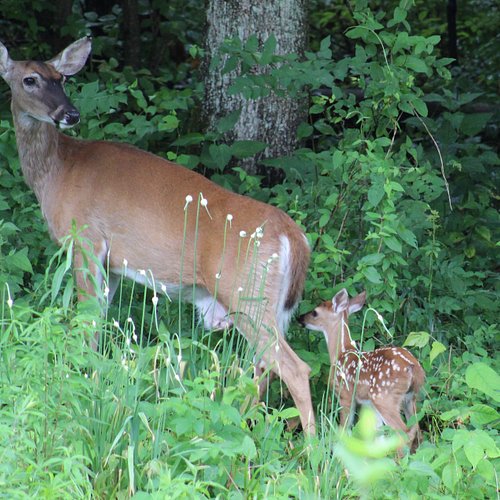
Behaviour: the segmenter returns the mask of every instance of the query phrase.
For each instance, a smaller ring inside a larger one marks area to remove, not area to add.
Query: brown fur
[[[72,126],[80,116],[63,92],[62,75],[73,75],[83,66],[90,51],[90,40],[84,38],[74,43],[49,62],[11,61],[4,46],[0,43],[0,73],[12,89],[12,107],[21,166],[27,183],[36,194],[52,237],[58,241],[67,234],[74,221],[78,227],[88,226],[83,235],[91,242],[91,248],[102,262],[109,262],[110,271],[118,276],[126,259],[129,269],[150,271],[157,283],[180,284],[182,270],[182,286],[195,285],[215,296],[233,322],[255,348],[261,363],[280,375],[288,387],[300,412],[303,428],[314,433],[314,419],[308,381],[309,368],[293,351],[283,339],[290,313],[279,309],[293,310],[300,298],[309,260],[309,249],[302,232],[290,217],[274,207],[223,189],[197,173],[126,144],[98,141],[84,141],[71,138],[56,131],[54,121]],[[282,236],[288,238],[291,250],[289,261],[283,264],[291,279],[286,287],[280,269],[279,256]],[[81,272],[76,274],[81,299],[96,292]],[[191,195],[194,200],[187,208],[186,228],[184,233],[186,195]],[[103,279],[96,266],[90,265],[98,282]],[[197,206],[201,194],[208,202],[207,208]],[[82,256],[76,254],[75,269],[81,268]],[[258,227],[263,227],[263,236],[255,235]],[[234,217],[231,223],[226,222],[228,213]],[[246,231],[247,237],[240,237],[240,231]],[[35,85],[25,78],[35,78]]]
[[[346,290],[342,290],[330,301],[324,302],[313,311],[300,318],[301,323],[311,329],[323,332],[327,341],[332,370],[332,385],[341,405],[340,416],[341,425],[347,424],[352,418],[353,405],[371,403],[386,424],[407,434],[411,450],[414,449],[420,436],[418,422],[409,429],[400,416],[402,408],[407,420],[416,414],[416,398],[425,381],[425,372],[416,358],[407,349],[396,347],[384,347],[371,352],[360,352],[352,341],[348,326],[349,313],[360,310],[364,304],[365,292],[349,301]]]

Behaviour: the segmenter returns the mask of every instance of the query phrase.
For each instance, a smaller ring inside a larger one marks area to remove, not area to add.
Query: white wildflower
[[[240,231],[239,235],[241,238],[245,238],[247,235],[247,233],[246,232],[242,230],[243,231]]]
[[[193,201],[193,197],[191,195],[187,195],[185,198],[186,204],[185,202],[184,210],[185,212],[189,204]]]

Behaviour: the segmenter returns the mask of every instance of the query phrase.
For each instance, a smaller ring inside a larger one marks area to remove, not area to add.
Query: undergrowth
[[[305,229],[313,251],[301,313],[345,286],[353,295],[366,288],[369,304],[379,313],[352,320],[352,335],[366,351],[385,344],[407,345],[423,364],[427,378],[418,413],[425,440],[414,454],[395,461],[393,435],[375,433],[371,413],[361,414],[352,433],[341,434],[337,428],[338,404],[329,387],[329,360],[324,340],[292,323],[290,345],[311,367],[311,389],[318,422],[318,436],[309,440],[287,426],[298,415],[279,380],[272,383],[265,404],[255,402],[251,351],[236,331],[208,332],[201,327],[193,310],[162,297],[155,303],[151,292],[124,284],[103,317],[100,303],[75,304],[69,254],[50,243],[38,205],[21,178],[12,123],[3,117],[0,126],[0,494],[4,498],[127,498],[393,498],[498,498],[498,403],[498,229],[497,154],[490,135],[499,129],[492,112],[471,112],[468,105],[488,96],[463,79],[452,80],[448,60],[438,57],[439,36],[411,35],[406,2],[387,14],[371,12],[361,0],[353,8],[355,23],[345,34],[356,50],[337,61],[328,37],[302,59],[273,55],[273,38],[260,48],[254,39],[227,41],[221,49],[228,71],[238,71],[232,91],[256,100],[272,92],[309,99],[309,119],[297,129],[303,146],[288,158],[268,160],[268,168],[282,168],[286,181],[270,189],[237,167],[238,159],[252,155],[262,144],[225,144],[221,138],[234,125],[237,115],[222,118],[216,131],[206,134],[188,128],[201,96],[198,81],[179,90],[167,78],[145,72],[117,71],[115,61],[102,59],[87,81],[69,82],[71,98],[84,117],[78,135],[90,139],[125,140],[207,174],[225,186],[281,207]],[[96,328],[101,334],[101,353],[90,350],[84,340]],[[270,65],[267,75],[254,78],[253,66]]]

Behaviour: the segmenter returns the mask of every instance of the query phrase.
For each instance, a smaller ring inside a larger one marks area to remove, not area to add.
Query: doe
[[[350,301],[346,290],[342,289],[329,301],[324,302],[312,311],[298,318],[301,324],[312,330],[323,332],[327,343],[332,370],[332,382],[341,407],[340,412],[340,424],[350,426],[354,417],[354,405],[370,405],[375,409],[379,422],[406,433],[411,450],[418,446],[419,434],[419,427],[417,422],[409,429],[401,417],[401,408],[407,420],[416,415],[416,398],[425,380],[425,372],[416,358],[407,349],[395,347],[383,347],[371,352],[360,352],[351,337],[348,325],[348,318],[351,313],[361,310],[365,302],[366,292],[361,293]]]
[[[63,90],[65,79],[81,70],[91,52],[91,38],[85,37],[70,45],[49,61],[14,61],[0,42],[0,74],[10,87],[12,95],[11,106],[21,167],[26,182],[34,191],[53,239],[59,241],[69,233],[73,223],[85,229],[83,235],[98,262],[108,266],[110,298],[123,274],[145,285],[153,286],[194,303],[207,328],[221,328],[234,324],[255,350],[259,369],[269,369],[281,377],[287,386],[299,411],[303,429],[314,434],[315,426],[309,384],[310,367],[296,355],[284,338],[292,314],[300,299],[309,261],[310,250],[304,234],[291,218],[279,209],[224,189],[195,172],[126,144],[101,141],[85,141],[60,133],[56,127],[67,128],[79,123],[80,115]],[[96,293],[94,286],[82,271],[83,252],[76,252],[74,265],[80,300]],[[105,278],[99,270],[101,266],[90,260],[90,270],[96,283],[102,285]],[[91,345],[97,350],[99,339],[94,338]],[[190,202],[200,201],[199,211]]]

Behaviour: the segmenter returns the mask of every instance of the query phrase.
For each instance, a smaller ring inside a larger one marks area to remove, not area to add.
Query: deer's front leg
[[[107,252],[107,246],[104,240],[97,245],[93,245],[89,242],[81,245],[75,250],[73,261],[73,266],[77,290],[78,301],[83,302],[92,297],[98,297],[101,295],[103,282],[103,274],[104,264]],[[93,350],[97,351],[99,347],[99,332],[94,329],[90,341],[90,345]],[[113,287],[113,294],[116,287]],[[112,298],[108,295],[109,301]]]

